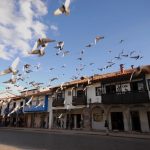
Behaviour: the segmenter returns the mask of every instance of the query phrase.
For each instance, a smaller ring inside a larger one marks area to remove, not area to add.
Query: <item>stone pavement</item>
[[[49,129],[33,128],[28,128],[12,127],[0,127],[0,130],[13,130],[24,131],[39,132],[51,133],[66,134],[75,134],[86,135],[84,134],[89,135],[97,135],[106,136],[120,137],[133,138],[146,139],[150,139],[150,133],[133,132],[127,132],[111,131],[110,130],[109,135],[106,135],[105,131],[103,130],[72,130],[56,129]]]

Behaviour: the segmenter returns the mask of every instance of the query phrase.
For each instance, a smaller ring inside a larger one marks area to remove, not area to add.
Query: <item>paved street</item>
[[[6,150],[4,149],[13,150],[64,150],[99,150],[97,149],[107,150],[149,150],[150,144],[150,140],[148,139],[127,138],[125,137],[117,137],[100,135],[72,134],[57,133],[53,132],[36,131],[8,130],[6,130],[0,129],[0,149]]]

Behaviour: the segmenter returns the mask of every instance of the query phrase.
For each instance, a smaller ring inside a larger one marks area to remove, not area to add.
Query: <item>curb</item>
[[[122,133],[110,132],[109,135],[106,135],[106,133],[102,131],[85,131],[81,130],[83,131],[79,130],[81,131],[77,130],[62,130],[50,129],[46,129],[30,128],[19,128],[13,127],[15,128],[11,127],[13,128],[9,127],[11,128],[7,127],[9,128],[5,127],[1,127],[0,130],[8,130],[23,131],[41,132],[57,133],[62,134],[69,134],[84,135],[96,135],[111,137],[116,137],[129,138],[144,139],[150,139],[150,134],[144,134],[140,133],[142,134],[138,133],[139,134],[131,133]]]

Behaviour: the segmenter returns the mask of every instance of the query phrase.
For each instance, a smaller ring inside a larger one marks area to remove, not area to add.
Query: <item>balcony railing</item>
[[[72,104],[72,105],[76,106],[79,105],[86,105],[87,103],[87,97],[85,96],[80,97],[74,96],[73,95]]]
[[[150,102],[149,95],[148,96],[148,91],[131,91],[129,92],[116,93],[106,94],[102,94],[102,103],[105,104],[133,104],[142,103],[146,103]]]
[[[64,106],[64,98],[53,98],[53,101],[52,106],[55,107]]]

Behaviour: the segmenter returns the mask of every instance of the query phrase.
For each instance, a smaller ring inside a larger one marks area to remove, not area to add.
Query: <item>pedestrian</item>
[[[104,126],[106,130],[106,135],[109,135],[109,128],[108,121],[106,119],[105,122]]]

